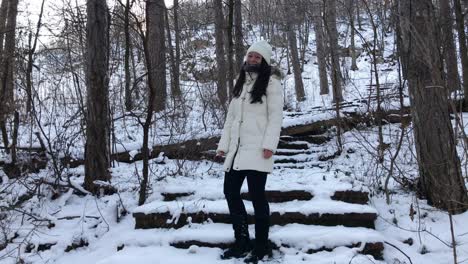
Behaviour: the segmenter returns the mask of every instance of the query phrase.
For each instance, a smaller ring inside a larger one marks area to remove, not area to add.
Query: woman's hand
[[[263,149],[263,157],[266,159],[268,159],[272,157],[273,156],[273,152],[271,150],[267,149]]]
[[[214,159],[215,162],[222,162],[224,161],[225,153],[224,151],[218,151],[215,156]]]

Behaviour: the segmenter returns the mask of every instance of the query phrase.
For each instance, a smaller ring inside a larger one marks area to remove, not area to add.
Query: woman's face
[[[256,52],[249,52],[247,55],[247,64],[252,65],[254,65],[261,64],[262,60],[263,57],[258,53]]]

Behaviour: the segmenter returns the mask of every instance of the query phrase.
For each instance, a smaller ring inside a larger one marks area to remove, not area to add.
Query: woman
[[[235,242],[232,247],[225,251],[221,257],[222,259],[243,257],[250,253],[244,261],[248,263],[254,263],[266,256],[271,256],[271,249],[268,245],[269,221],[270,213],[268,203],[265,196],[265,186],[268,173],[272,172],[273,166],[273,156],[278,144],[282,122],[283,99],[281,88],[279,71],[275,70],[273,74],[270,62],[273,48],[265,41],[260,41],[255,43],[248,49],[246,57],[233,91],[233,98],[230,104],[221,139],[218,145],[217,156],[225,156],[224,168],[225,172],[224,187],[224,193],[228,204],[235,237]],[[252,200],[255,214],[255,242],[252,248],[249,236],[246,210],[240,195],[241,187],[245,178],[247,178],[249,193]]]

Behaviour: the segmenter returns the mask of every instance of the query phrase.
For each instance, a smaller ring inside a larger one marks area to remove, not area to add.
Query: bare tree
[[[13,113],[14,103],[14,77],[13,75],[15,64],[16,24],[18,3],[18,0],[8,0],[6,23],[2,35],[5,31],[5,41],[1,55],[2,55],[0,65],[0,128],[2,132],[2,137],[8,154],[8,137],[6,125],[6,120],[9,114]]]
[[[409,86],[414,133],[419,169],[419,192],[427,198],[429,203],[437,207],[447,210],[451,213],[460,213],[466,211],[468,203],[467,192],[461,172],[459,159],[457,155],[453,130],[448,110],[448,90],[444,85],[441,69],[441,55],[438,49],[440,43],[437,38],[437,29],[435,23],[434,8],[431,1],[419,0],[404,0],[399,7],[400,13],[400,21],[402,61],[406,63],[407,75]]]
[[[284,11],[285,16],[286,30],[288,38],[289,49],[292,62],[295,83],[296,99],[298,102],[306,100],[305,95],[304,87],[302,79],[302,73],[300,65],[297,43],[296,34],[294,26],[292,19],[294,18],[294,12],[291,8],[290,2],[283,1],[283,5]]]
[[[458,36],[459,50],[461,61],[462,67],[463,87],[464,95],[468,95],[468,55],[467,40],[465,32],[465,23],[463,18],[463,14],[460,2],[460,0],[453,0],[454,7],[455,13],[456,24]],[[468,96],[465,96],[464,99],[464,105],[467,106],[468,104]]]
[[[245,53],[243,41],[242,12],[242,4],[241,0],[234,0],[234,15],[235,47],[235,58],[236,56],[235,65],[236,67],[234,68],[237,72],[244,59]]]
[[[166,32],[170,62],[171,69],[170,73],[171,79],[171,95],[173,102],[180,101],[181,95],[180,87],[178,79],[179,79],[179,73],[178,64],[176,61],[174,48],[172,44],[172,40],[169,17],[169,11],[170,10],[166,9],[164,10],[165,20]]]
[[[180,68],[180,31],[178,23],[178,11],[179,5],[178,0],[175,0],[172,9],[173,13],[173,17],[174,37],[175,46],[172,45],[172,41],[170,29],[169,25],[170,25],[169,17],[168,12],[169,10],[166,11],[166,18],[168,42],[169,51],[171,62],[171,91],[172,97],[179,100],[182,96],[180,85],[180,72],[179,74]]]
[[[179,23],[179,0],[174,0],[173,5],[174,3],[173,10],[173,22],[174,26],[175,44],[175,68],[174,81],[175,85],[174,89],[181,92],[180,83],[180,73],[179,75],[181,58],[180,51],[180,39],[181,33]]]
[[[226,73],[227,72],[225,59],[224,46],[224,29],[223,4],[221,0],[213,0],[215,15],[215,35],[216,49],[217,75],[217,93],[219,101],[223,108],[226,109],[227,98]]]
[[[324,7],[322,3],[316,3],[313,9],[314,11],[312,15],[313,17],[316,45],[317,61],[319,70],[320,90],[320,95],[329,94],[329,87],[327,71],[327,59],[326,61],[327,55],[324,35],[323,18],[322,20],[323,12],[323,7]]]
[[[36,32],[33,39],[32,31],[29,33],[28,42],[29,49],[28,50],[27,55],[26,80],[26,91],[27,95],[26,110],[29,113],[31,110],[33,102],[32,89],[33,84],[32,83],[32,74],[34,61],[34,57],[37,46],[38,39],[40,30],[42,26],[42,19],[44,7],[45,0],[43,0],[41,6],[38,22],[37,23]]]
[[[333,91],[333,102],[337,103],[343,101],[342,90],[342,78],[339,60],[339,56],[338,33],[336,25],[336,0],[327,0],[323,1],[325,6],[325,12],[324,16],[325,22],[325,26],[329,41],[329,47],[331,62],[331,76]]]
[[[445,0],[439,0],[439,7],[440,11],[439,20],[441,32],[442,44],[442,48],[444,61],[446,72],[446,78],[447,86],[450,91],[460,90],[460,81],[458,73],[458,65],[456,52],[456,48],[454,43],[453,28],[453,18],[451,10],[449,1]]]
[[[151,88],[155,89],[154,105],[154,110],[157,112],[161,111],[165,109],[167,95],[166,84],[166,57],[164,31],[165,24],[164,20],[165,5],[164,1],[158,0],[151,0],[146,2],[146,15],[147,35],[146,37],[148,53],[145,57],[149,60],[147,63],[149,67],[148,70],[148,76],[152,82]]]
[[[109,15],[106,0],[87,0],[87,24],[86,28],[87,36],[86,69],[87,97],[86,139],[85,154],[85,188],[94,193],[98,190],[95,185],[95,180],[101,180],[105,181],[109,180],[111,176],[108,170],[110,162],[109,157],[109,94],[108,86],[109,80],[107,70],[108,70],[109,38]]]
[[[355,36],[355,31],[356,31],[355,27],[354,16],[354,12],[355,0],[347,0],[346,4],[346,8],[348,13],[348,19],[349,17],[351,35],[350,38],[351,43],[350,44],[349,50],[351,57],[352,62],[351,63],[351,70],[354,71],[358,70],[356,59]]]
[[[130,0],[126,0],[124,8],[124,24],[125,46],[124,62],[125,76],[125,110],[130,112],[133,108],[133,104],[131,84],[130,62],[130,58],[133,53],[132,53],[130,33],[130,11],[131,7]]]
[[[227,44],[226,42],[227,58],[227,69],[228,67],[227,75],[227,79],[229,95],[233,94],[234,84],[234,43],[233,39],[234,21],[234,0],[228,0],[228,13],[226,31],[226,36]]]
[[[149,93],[148,104],[145,122],[143,124],[143,142],[142,146],[143,162],[143,169],[142,173],[143,178],[140,184],[139,205],[142,205],[146,199],[146,194],[149,178],[149,157],[150,153],[149,138],[149,134],[153,118],[154,111],[156,111],[156,105],[152,103],[155,99],[159,95],[155,86],[165,83],[165,75],[153,73],[163,72],[165,68],[165,62],[164,53],[161,45],[165,45],[160,40],[164,41],[164,19],[158,18],[159,17],[164,17],[164,12],[165,4],[163,0],[154,0],[151,2],[147,2],[146,9],[147,35],[145,36],[141,27],[139,30],[144,42],[144,51],[148,73],[147,82],[148,80],[148,89]],[[153,44],[158,45],[157,47],[151,46]],[[155,56],[155,52],[161,55]]]

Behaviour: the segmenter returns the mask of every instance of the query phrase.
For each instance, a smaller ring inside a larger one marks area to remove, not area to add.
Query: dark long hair
[[[253,86],[251,94],[251,103],[263,103],[262,98],[263,95],[266,95],[266,91],[271,73],[271,66],[267,64],[263,57],[261,62],[259,71],[258,72],[258,76]],[[241,68],[240,73],[233,90],[233,95],[236,99],[241,95],[246,76],[246,72],[244,68],[245,63]]]

